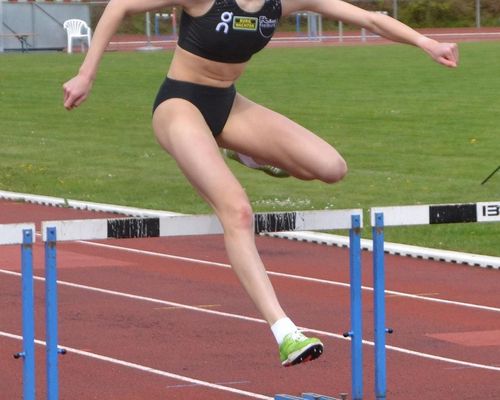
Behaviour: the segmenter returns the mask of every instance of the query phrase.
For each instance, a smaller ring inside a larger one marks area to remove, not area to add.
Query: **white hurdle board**
[[[423,205],[384,207],[376,207],[371,209],[371,225],[375,227],[375,213],[383,213],[384,217],[384,226],[399,226],[420,225],[477,222],[481,223],[486,222],[500,222],[500,201],[492,201],[490,202],[467,203],[457,204]]]
[[[223,229],[216,215],[172,215],[168,216],[149,218],[124,218],[48,221],[42,222],[42,231],[43,241],[47,240],[47,228],[56,228],[57,241],[116,239],[196,235],[219,234],[223,233]],[[254,218],[255,233],[270,232],[311,230],[309,231],[347,229],[351,228],[352,215],[359,215],[362,228],[362,209],[357,209],[343,210],[301,211],[266,213],[257,213]]]
[[[172,236],[214,234],[218,234],[222,233],[222,227],[215,217],[207,215],[199,216],[178,216],[135,218],[92,219],[76,220],[46,221],[42,223],[42,235],[43,241],[47,241],[47,228],[56,228],[56,233],[57,241],[92,240],[98,240],[114,238],[118,239],[145,238]]]
[[[32,230],[32,241],[35,242],[35,223],[17,223],[15,224],[6,224],[0,225],[0,245],[6,245],[23,244],[23,230]]]

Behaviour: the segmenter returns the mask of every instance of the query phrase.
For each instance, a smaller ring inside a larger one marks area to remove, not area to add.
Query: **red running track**
[[[108,240],[100,243],[80,242],[58,244],[59,314],[60,345],[69,349],[68,354],[60,358],[60,399],[138,400],[271,398],[276,393],[298,394],[310,391],[336,396],[350,390],[350,341],[340,338],[343,332],[349,330],[348,254],[346,249],[258,236],[257,243],[283,306],[294,320],[303,327],[320,331],[326,353],[317,361],[290,368],[281,368],[274,339],[228,267],[221,236]],[[388,400],[450,399],[500,399],[500,279],[498,271],[436,262],[387,256],[387,304],[387,325],[396,331],[388,337]],[[21,335],[20,251],[18,246],[0,247],[0,399],[10,400],[22,398],[22,362],[11,357],[22,348],[19,339],[8,335]],[[0,201],[0,223],[37,222],[44,220],[103,217],[107,214]],[[366,340],[372,341],[371,253],[363,255],[363,275],[364,335]],[[37,319],[36,338],[44,341],[44,281],[36,280],[35,290]],[[364,347],[365,400],[373,399],[373,347],[368,343]],[[39,399],[45,396],[45,347],[37,345],[37,392]],[[43,249],[39,239],[34,250],[36,276],[43,277]],[[420,298],[409,298],[403,294],[415,294]]]

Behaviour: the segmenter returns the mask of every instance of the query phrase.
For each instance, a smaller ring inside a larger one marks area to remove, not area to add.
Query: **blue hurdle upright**
[[[387,387],[386,368],[386,342],[385,337],[386,333],[393,333],[392,329],[385,326],[386,317],[385,292],[385,277],[384,254],[384,213],[376,213],[374,224],[372,221],[373,257],[373,285],[374,323],[375,379],[375,398],[378,400],[386,398]]]
[[[353,216],[351,229],[349,231],[349,248],[350,270],[350,304],[351,330],[343,335],[351,338],[351,388],[352,392],[351,395],[353,400],[361,400],[363,397],[363,368],[362,345],[362,280],[361,257],[361,227],[360,216]]]
[[[34,307],[33,257],[33,244],[35,241],[35,224],[31,223],[9,224],[0,225],[0,245],[20,245],[21,253],[21,270],[22,278],[21,282],[22,298],[22,350],[14,354],[14,358],[23,360],[23,399],[28,400],[35,400],[35,335],[34,330],[35,326]]]
[[[22,229],[23,239],[21,246],[21,262],[22,284],[22,323],[23,345],[23,351],[14,355],[16,359],[21,358],[24,360],[23,367],[23,399],[35,400],[35,335],[34,330],[35,326],[34,311],[34,293],[33,270],[33,256],[34,228]]]
[[[47,385],[47,396],[48,400],[59,400],[58,354],[66,354],[66,350],[58,348],[58,307],[57,284],[57,266],[56,243],[57,237],[55,228],[51,227],[46,227],[45,252],[45,282],[46,304],[46,353]]]

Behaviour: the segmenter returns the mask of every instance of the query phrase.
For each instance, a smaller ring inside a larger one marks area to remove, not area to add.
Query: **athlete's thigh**
[[[153,117],[153,128],[158,141],[173,157],[186,177],[202,196],[217,211],[222,211],[232,202],[246,201],[246,196],[243,189],[230,170],[221,155],[217,144],[213,136],[199,110],[186,100],[178,99],[169,99],[160,105],[156,110]]]
[[[286,117],[254,102],[238,94],[223,132],[217,140],[220,146],[230,148],[253,157],[284,168],[291,172],[297,169],[306,169],[314,171],[322,167],[323,160],[342,159],[338,152],[327,142],[309,130]]]

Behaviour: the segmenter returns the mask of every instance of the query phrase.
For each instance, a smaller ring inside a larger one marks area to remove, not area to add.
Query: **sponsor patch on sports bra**
[[[258,22],[257,18],[253,17],[234,16],[233,21],[233,29],[235,30],[239,30],[256,31],[257,29]]]
[[[259,30],[262,36],[268,38],[272,36],[276,27],[278,23],[278,19],[270,19],[265,16],[260,16],[259,19]]]

